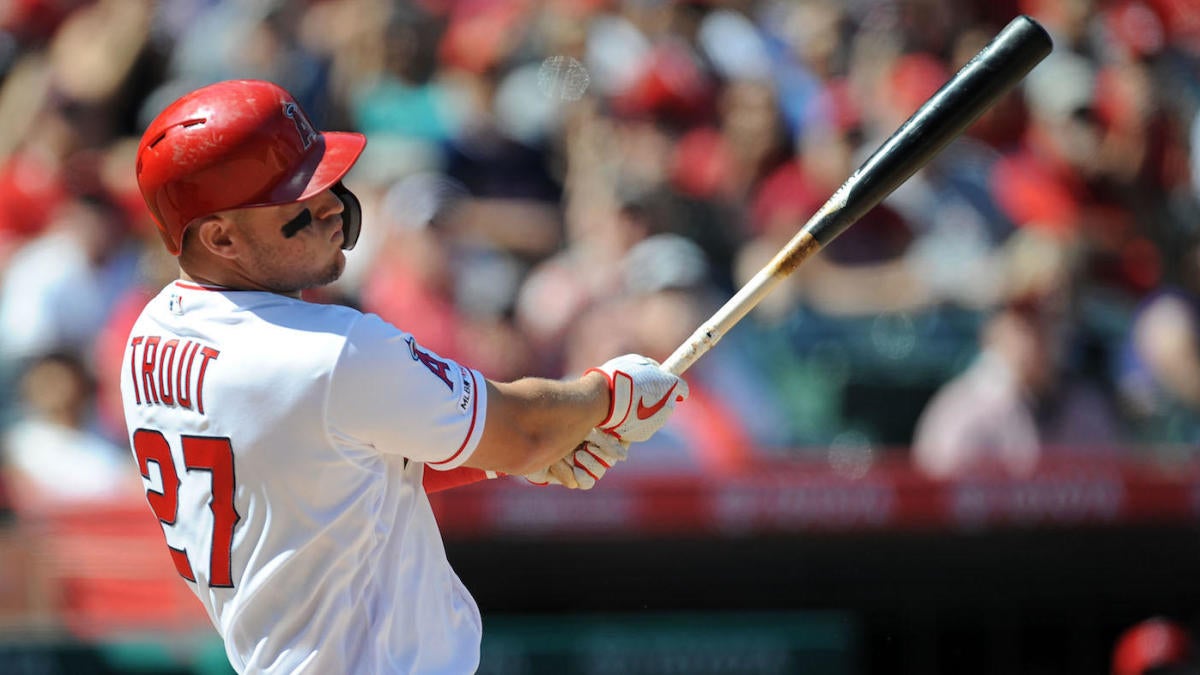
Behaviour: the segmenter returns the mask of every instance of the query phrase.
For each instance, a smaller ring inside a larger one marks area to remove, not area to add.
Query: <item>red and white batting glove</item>
[[[568,455],[548,467],[522,476],[530,483],[540,487],[552,485],[558,485],[573,489],[577,489],[579,485],[576,479],[573,464],[573,455]]]
[[[681,378],[663,370],[655,360],[640,355],[629,354],[612,359],[597,368],[592,368],[584,373],[600,372],[607,378],[611,397],[611,403],[608,415],[597,427],[625,444],[647,440],[665,424],[676,404],[686,399],[689,392],[687,383]]]
[[[628,458],[628,448],[613,436],[594,428],[585,441],[573,454],[574,474],[580,489],[591,489],[613,465]]]
[[[549,467],[533,473],[525,475],[526,480],[537,485],[562,485],[571,489],[591,489],[614,464],[627,458],[627,448],[614,437],[593,428],[586,440],[569,454]]]

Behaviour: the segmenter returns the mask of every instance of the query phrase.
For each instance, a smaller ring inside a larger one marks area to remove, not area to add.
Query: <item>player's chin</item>
[[[319,285],[324,285],[332,283],[336,281],[341,277],[345,270],[346,260],[344,252],[339,249],[336,252],[332,261],[326,267]]]
[[[339,250],[329,262],[322,267],[313,270],[297,284],[298,288],[294,289],[301,291],[319,288],[337,281],[343,274],[345,267],[345,255]]]

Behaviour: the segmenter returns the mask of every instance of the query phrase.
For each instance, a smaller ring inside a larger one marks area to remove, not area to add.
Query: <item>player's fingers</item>
[[[583,490],[589,490],[596,485],[596,480],[592,475],[582,468],[575,467],[573,471],[577,481],[578,489]]]
[[[575,473],[573,469],[567,462],[568,461],[564,459],[556,462],[550,466],[548,470],[551,476],[558,480],[563,486],[572,489],[577,489],[579,485],[575,477]]]
[[[574,472],[581,489],[590,489],[605,473],[612,466],[586,448],[574,453]]]
[[[549,473],[548,469],[544,469],[525,475],[524,477],[529,483],[541,487],[550,486],[552,478]]]
[[[604,459],[609,466],[628,457],[628,446],[613,435],[594,428],[585,439],[593,453]]]

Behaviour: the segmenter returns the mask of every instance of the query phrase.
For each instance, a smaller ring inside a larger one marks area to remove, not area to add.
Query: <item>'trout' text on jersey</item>
[[[137,405],[160,405],[194,410],[204,415],[204,384],[209,363],[219,357],[219,350],[190,340],[152,335],[133,335],[127,353],[135,400]]]

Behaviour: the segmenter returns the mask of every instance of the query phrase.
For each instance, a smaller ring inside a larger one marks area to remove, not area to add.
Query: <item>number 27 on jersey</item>
[[[150,464],[157,464],[161,480],[157,490],[151,485],[147,487],[147,501],[163,527],[172,559],[178,572],[188,581],[195,582],[194,565],[199,558],[202,565],[205,552],[172,547],[166,529],[176,527],[178,519],[189,514],[179,514],[179,493],[184,480],[192,481],[203,480],[210,483],[209,509],[212,515],[213,528],[207,542],[209,546],[207,563],[209,587],[233,587],[231,556],[234,529],[241,518],[234,505],[235,479],[232,447],[228,438],[184,435],[180,437],[184,471],[182,476],[177,469],[168,440],[161,432],[144,428],[134,431],[132,443],[142,477],[153,483]]]

